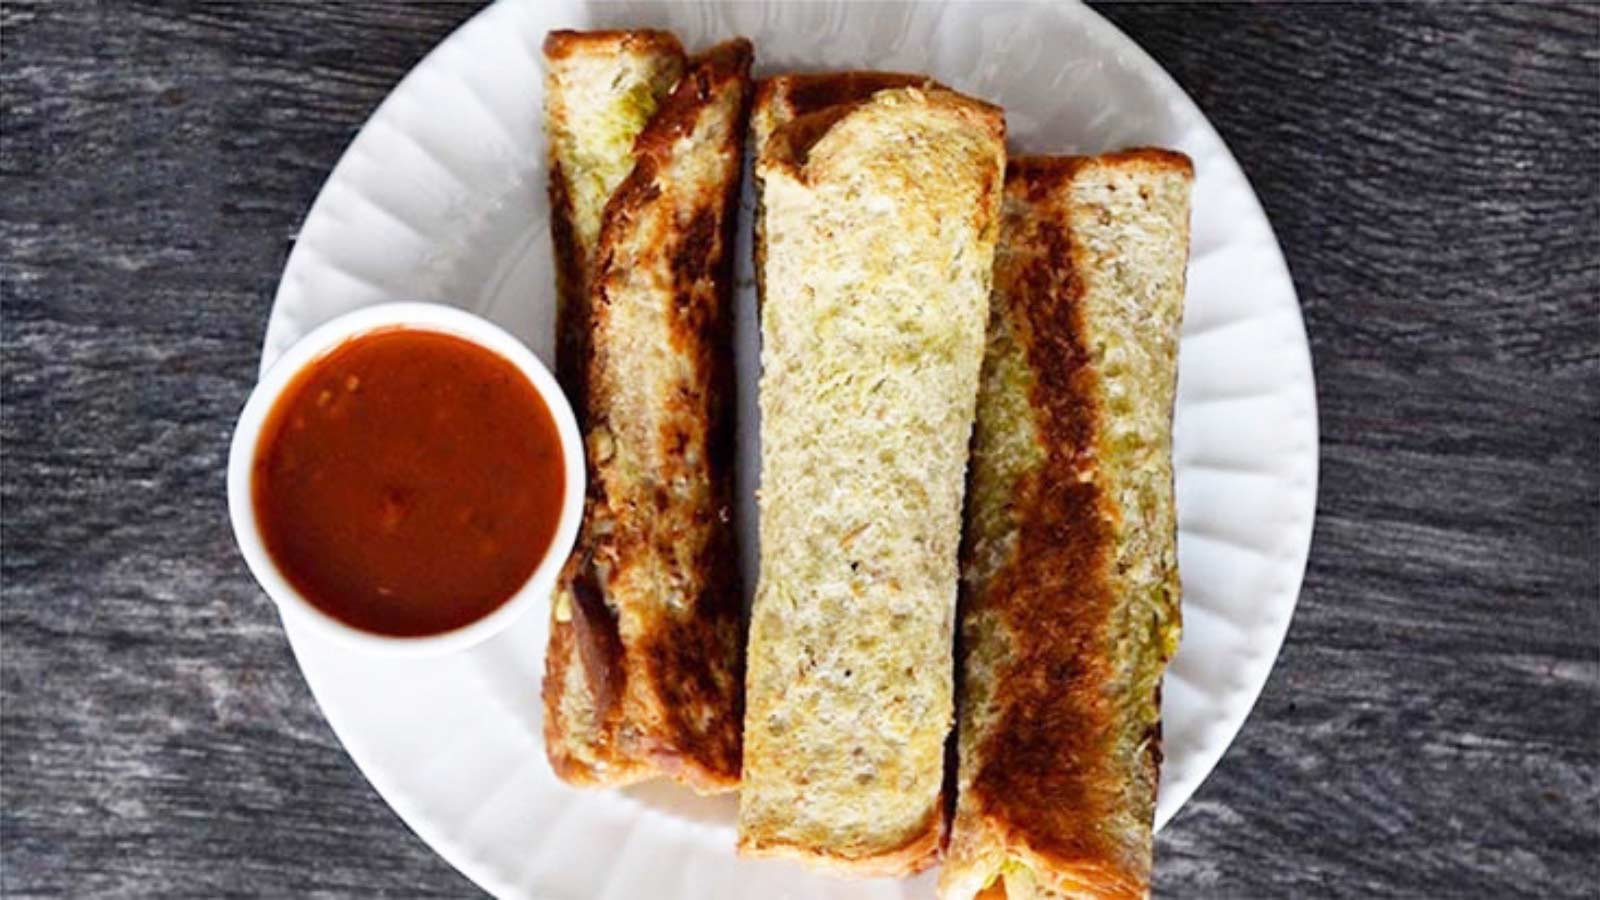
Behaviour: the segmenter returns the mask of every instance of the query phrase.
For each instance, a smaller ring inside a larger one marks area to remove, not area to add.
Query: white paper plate
[[[1163,693],[1166,748],[1157,822],[1166,822],[1205,778],[1239,729],[1269,674],[1296,602],[1312,531],[1317,469],[1315,402],[1309,353],[1293,286],[1267,221],[1249,185],[1219,137],[1175,83],[1126,37],[1085,7],[1058,4],[874,5],[853,3],[647,5],[505,0],[465,24],[408,75],[360,132],[313,205],[286,267],[267,328],[262,367],[318,323],[358,306],[397,298],[457,303],[497,321],[551,359],[553,292],[543,168],[541,40],[552,27],[670,27],[693,49],[735,34],[755,40],[758,73],[791,69],[866,68],[918,71],[1006,107],[1013,144],[1029,152],[1091,152],[1147,143],[1179,148],[1195,161],[1193,243],[1181,354],[1175,449],[1185,632]],[[699,799],[664,784],[617,792],[579,792],[554,780],[543,755],[538,694],[547,623],[540,612],[475,650],[438,660],[400,661],[357,657],[291,627],[288,634],[313,693],[358,766],[405,821],[450,862],[495,895],[544,898],[883,897],[930,896],[931,875],[905,882],[830,880],[782,863],[734,859],[733,798]],[[756,354],[753,297],[747,287],[738,298],[743,521],[754,522]],[[748,286],[748,221],[740,257]]]

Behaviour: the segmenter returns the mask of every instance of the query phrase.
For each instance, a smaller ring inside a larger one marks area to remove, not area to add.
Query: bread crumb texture
[[[607,200],[634,167],[633,144],[684,70],[685,56],[673,39],[667,47],[663,35],[647,32],[636,35],[620,32],[608,40],[585,39],[585,34],[570,34],[566,43],[553,36],[551,44],[566,44],[559,53],[546,52],[546,126],[550,158],[561,167],[568,181],[577,235],[586,255],[591,254],[598,240],[601,219]]]
[[[760,578],[750,627],[744,781],[740,809],[740,850],[843,862],[861,873],[921,867],[936,853],[945,740],[953,718],[952,647],[964,474],[988,309],[1003,163],[1003,125],[997,110],[948,92],[899,89],[878,92],[831,124],[799,162],[764,151],[760,162],[765,238],[761,411]]]
[[[963,573],[962,670],[957,811],[940,890],[945,897],[1140,897],[1148,893],[1159,740],[1159,683],[1179,637],[1179,594],[1171,454],[1171,420],[1188,238],[1190,167],[1187,158],[1161,151],[1133,151],[1090,159],[1040,158],[1013,160],[1007,180],[993,304],[975,434]]]
[[[616,48],[604,66],[573,50],[552,59],[556,109],[567,109],[573,185],[609,186],[585,280],[586,303],[563,312],[563,331],[577,332],[582,364],[578,407],[590,476],[584,521],[573,553],[556,586],[545,690],[547,749],[560,776],[579,784],[618,785],[664,773],[704,792],[737,786],[743,718],[739,588],[732,516],[731,222],[735,212],[749,92],[750,44],[734,39],[693,58],[665,97],[656,98],[658,76],[671,70],[677,42],[659,33],[617,33],[614,40],[657,45],[654,63],[633,59]],[[617,135],[633,130],[623,157],[613,158]],[[613,165],[626,160],[624,177],[612,184]],[[552,143],[560,141],[561,128],[551,122]]]

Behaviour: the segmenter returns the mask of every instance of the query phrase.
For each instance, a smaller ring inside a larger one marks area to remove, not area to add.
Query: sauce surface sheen
[[[445,633],[482,618],[510,599],[535,571],[554,537],[563,504],[564,465],[558,430],[546,405],[526,376],[504,357],[461,338],[433,331],[393,328],[354,337],[298,373],[268,415],[258,442],[252,476],[252,499],[261,536],[277,568],[311,604],[347,625],[382,635],[412,637]]]

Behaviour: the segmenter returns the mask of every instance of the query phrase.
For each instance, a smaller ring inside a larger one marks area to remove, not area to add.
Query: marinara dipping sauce
[[[279,571],[309,603],[347,625],[384,636],[421,637],[452,631],[488,615],[512,597],[534,573],[554,538],[563,505],[564,464],[557,426],[535,387],[508,359],[466,340],[440,332],[398,327],[369,332],[347,340],[297,375],[268,414],[256,446],[251,483],[252,504],[264,545]]]

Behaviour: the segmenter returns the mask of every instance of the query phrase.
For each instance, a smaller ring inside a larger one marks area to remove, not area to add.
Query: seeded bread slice
[[[952,719],[952,647],[963,478],[983,344],[1004,161],[1002,112],[993,107],[940,89],[890,88],[853,103],[800,116],[772,130],[756,165],[763,186],[762,455],[760,579],[751,620],[739,848],[746,855],[791,857],[856,874],[903,874],[922,868],[936,857],[942,829],[941,789],[945,741]]]
[[[577,408],[580,401],[588,283],[604,209],[613,192],[634,167],[634,142],[682,74],[687,58],[677,38],[665,31],[564,31],[551,31],[543,45],[546,69],[545,114],[551,223],[557,279],[557,372]]]
[[[578,253],[569,268],[585,290],[561,312],[585,441],[591,481],[578,543],[556,587],[544,690],[546,749],[559,776],[578,785],[617,785],[666,774],[703,793],[738,785],[743,689],[736,545],[732,522],[732,424],[731,249],[750,90],[751,45],[733,40],[683,63],[668,92],[657,94],[678,45],[656,33],[565,36],[588,47],[646,48],[657,57],[613,65],[555,85],[564,95],[550,109],[567,109],[566,126],[551,124],[552,147],[591,148],[558,152],[573,163],[563,176],[571,202],[566,244]],[[639,126],[621,163],[609,128]],[[627,114],[597,114],[585,104],[625,106]],[[551,69],[571,70],[570,57],[556,56]],[[589,216],[604,191],[597,225]]]
[[[1137,149],[1098,158],[1014,158],[1009,167],[973,453],[963,563],[958,799],[940,890],[941,898],[1135,898],[1149,894],[1153,816],[1160,751],[1159,685],[1179,636],[1179,598],[1171,446],[1178,340],[1189,239],[1190,160],[1176,153]]]

